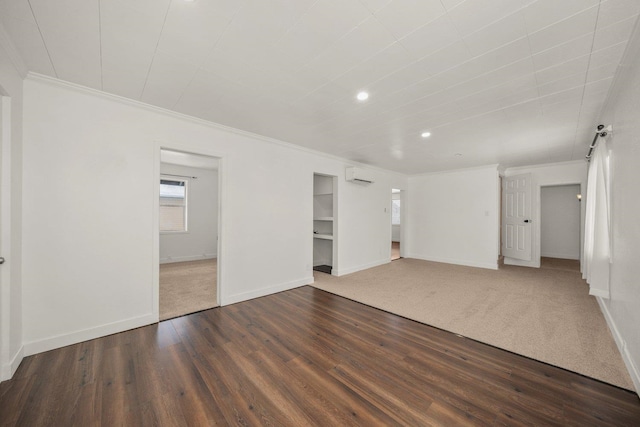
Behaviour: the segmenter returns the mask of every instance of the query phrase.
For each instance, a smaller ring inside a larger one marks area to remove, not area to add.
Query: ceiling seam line
[[[591,46],[587,65],[587,69],[584,80],[583,84],[583,88],[578,115],[576,122],[576,127],[574,137],[574,141],[572,153],[572,159],[575,156],[576,144],[578,144],[578,135],[583,108],[589,74],[589,72],[591,65],[591,60],[595,43],[596,38],[602,0],[599,0],[596,17],[595,21]]]
[[[34,12],[31,2],[31,0],[26,0],[29,5],[30,10],[35,22],[38,29],[38,31],[46,51],[48,57],[56,78],[60,78],[58,74],[51,56],[49,49],[47,45],[44,37],[39,23]]]
[[[165,27],[169,12],[171,8],[172,0],[170,0],[167,7],[164,18],[162,26],[155,47],[153,56],[146,74],[145,81],[140,94],[140,100],[142,99],[148,83],[150,73],[155,60],[156,55],[158,51],[158,47]]]
[[[184,87],[184,89],[180,95],[171,108],[173,109],[177,106],[184,96],[185,92],[191,85],[195,79],[199,71],[203,70],[208,73],[210,72],[208,70],[204,69],[203,65],[205,61],[203,59],[198,66],[195,72],[189,81]],[[215,51],[216,47],[235,19],[240,12],[246,4],[238,8],[223,30],[220,35],[214,43],[211,49],[208,53],[209,54]],[[246,87],[243,83],[242,86]]]

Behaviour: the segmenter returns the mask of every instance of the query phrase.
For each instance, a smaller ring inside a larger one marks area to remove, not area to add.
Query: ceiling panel
[[[518,39],[525,38],[527,34],[523,13],[516,12],[481,29],[480,30],[465,37],[464,40],[470,51],[474,55],[481,55]]]
[[[527,3],[526,0],[493,0],[488,2],[476,1],[467,1],[463,2],[448,12],[461,35],[465,37],[490,25],[520,10]]]
[[[169,109],[173,108],[189,85],[198,70],[197,66],[183,60],[161,52],[157,52],[154,57],[153,61],[146,79],[145,84],[141,98],[143,102]]]
[[[598,7],[592,7],[559,22],[535,32],[529,34],[530,45],[533,54],[535,54],[558,45],[558,40],[569,40],[594,32],[598,14]]]
[[[17,48],[22,54],[22,58],[27,68],[31,71],[52,76],[57,76],[42,38],[38,27],[33,18],[26,20],[15,18],[12,19],[0,9],[0,15],[3,19],[3,25],[7,32],[14,42]]]
[[[530,4],[524,8],[523,13],[527,30],[531,33],[541,30],[558,22],[564,20],[585,10],[598,5],[599,0],[538,0]]]
[[[394,34],[396,38],[400,39],[417,30],[426,24],[445,14],[445,10],[442,4],[439,0],[393,0],[384,7],[375,13],[376,17]]]
[[[99,8],[97,2],[87,2],[83,0],[62,0],[55,2],[44,0],[29,0],[37,23],[44,39],[44,43],[56,72],[59,78],[97,89],[102,89],[101,76]]]
[[[400,43],[413,55],[417,58],[422,58],[436,52],[446,46],[460,40],[460,36],[448,15],[442,15],[429,23],[419,28],[415,31],[400,40]]]
[[[494,163],[508,166],[582,158],[640,12],[639,0],[297,0],[190,0],[0,0],[0,20],[29,70],[259,134],[409,174]],[[358,102],[354,96],[363,89],[370,93],[368,102]],[[433,133],[429,140],[419,137],[427,129]]]

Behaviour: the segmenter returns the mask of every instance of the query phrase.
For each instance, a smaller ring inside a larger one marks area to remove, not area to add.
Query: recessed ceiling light
[[[427,132],[424,132],[421,134],[422,138],[427,138],[431,136],[431,132],[425,131]]]
[[[357,99],[360,101],[364,101],[368,99],[369,98],[369,94],[367,92],[363,91],[357,94]]]

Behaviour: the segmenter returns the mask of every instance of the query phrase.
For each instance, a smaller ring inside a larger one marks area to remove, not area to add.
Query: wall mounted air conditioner
[[[346,170],[346,181],[351,182],[361,183],[365,183],[369,184],[374,182],[374,179],[371,173],[363,169],[355,167],[347,167]]]

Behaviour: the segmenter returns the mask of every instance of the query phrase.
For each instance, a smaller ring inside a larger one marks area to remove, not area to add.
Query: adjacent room
[[[640,417],[640,235],[636,184],[640,181],[640,2],[625,0],[342,0],[338,1],[118,0],[0,0],[0,425],[66,425],[636,425]]]
[[[160,238],[159,313],[161,321],[218,306],[217,275],[218,219],[218,174],[219,162],[216,158],[161,149],[159,204],[159,228]]]

